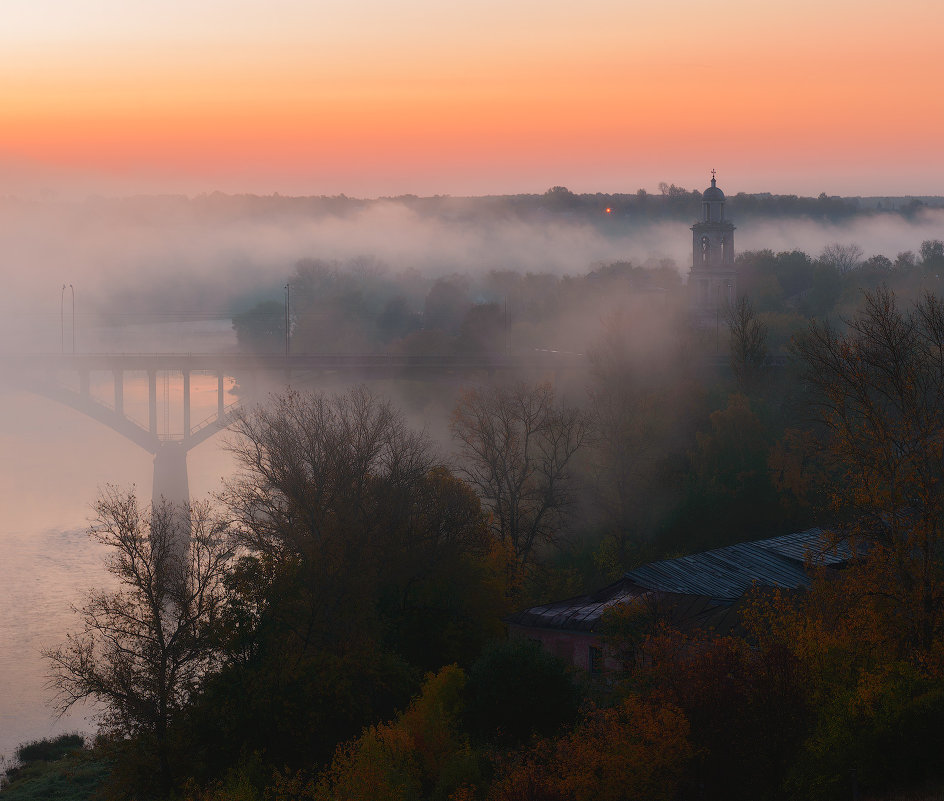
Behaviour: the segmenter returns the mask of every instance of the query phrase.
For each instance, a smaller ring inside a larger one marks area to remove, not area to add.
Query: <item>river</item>
[[[0,584],[0,757],[9,761],[19,743],[72,731],[93,732],[92,709],[81,707],[57,720],[46,685],[48,668],[40,652],[63,642],[67,632],[78,629],[79,620],[70,607],[81,606],[90,588],[107,586],[112,579],[103,568],[104,548],[86,536],[93,503],[104,485],[114,484],[124,489],[135,487],[142,502],[149,499],[153,480],[152,456],[117,433],[74,410],[17,388],[14,377],[6,376],[0,386]],[[236,349],[229,321],[205,321],[201,323],[125,326],[119,331],[103,331],[95,341],[84,331],[81,341],[88,351],[145,352],[149,351],[204,352]],[[458,385],[432,395],[423,383],[377,381],[374,389],[407,410],[410,423],[445,442],[447,417]],[[207,498],[232,471],[232,460],[218,434],[187,453],[190,494],[195,499]],[[192,420],[194,424],[217,411],[217,377],[195,374],[191,380]],[[171,403],[164,413],[164,386],[169,398],[182,397],[182,379],[175,375],[158,376],[158,429],[182,427],[181,414]],[[147,375],[128,375],[125,380],[124,413],[147,425]],[[114,397],[110,375],[92,375],[91,392],[106,403]],[[348,379],[321,376],[319,390],[336,391],[346,387]],[[237,399],[232,382],[227,382],[225,404]]]
[[[55,717],[46,683],[47,667],[40,650],[62,643],[67,632],[78,628],[78,618],[71,612],[72,605],[81,605],[90,588],[107,586],[111,578],[103,568],[104,548],[86,536],[92,507],[100,488],[109,483],[128,489],[135,487],[143,500],[150,499],[153,457],[116,433],[73,410],[18,389],[9,375],[0,387],[0,651],[0,758],[9,762],[18,743],[71,731],[91,732],[90,708],[78,708],[60,720]],[[232,470],[230,458],[216,435],[187,454],[191,496],[199,499],[220,488],[222,478]],[[197,352],[235,347],[228,321],[214,321],[173,328],[178,338],[159,349]],[[194,423],[213,413],[216,407],[216,378],[206,377],[206,381],[193,380],[192,388]],[[158,341],[152,328],[127,326],[120,337],[127,351],[158,350],[142,346]],[[146,397],[146,378],[128,379],[125,392],[128,412],[135,411],[135,396]]]

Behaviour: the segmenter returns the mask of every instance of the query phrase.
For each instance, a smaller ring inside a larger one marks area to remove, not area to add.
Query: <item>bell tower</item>
[[[734,266],[734,225],[724,218],[725,195],[716,185],[715,170],[712,170],[711,186],[704,191],[702,199],[702,219],[691,227],[693,234],[693,260],[688,282],[693,309],[700,311],[715,311],[733,303],[736,297],[736,272]]]

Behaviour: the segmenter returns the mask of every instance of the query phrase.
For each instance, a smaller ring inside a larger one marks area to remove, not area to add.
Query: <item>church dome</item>
[[[716,186],[716,179],[712,177],[710,187],[703,192],[703,200],[714,201],[723,201],[725,198],[723,191]]]

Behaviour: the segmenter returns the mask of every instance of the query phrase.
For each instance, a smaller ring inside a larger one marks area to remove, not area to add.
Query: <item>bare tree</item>
[[[843,245],[838,243],[832,243],[824,248],[820,256],[820,261],[832,267],[840,274],[845,274],[856,268],[861,264],[863,253],[862,249],[856,244]]]
[[[272,557],[296,557],[325,560],[335,551],[339,532],[356,547],[367,547],[378,525],[390,526],[391,497],[419,483],[438,463],[427,435],[410,430],[403,417],[388,401],[379,399],[361,385],[340,396],[290,393],[272,398],[270,404],[237,413],[228,447],[235,457],[240,472],[228,483],[222,497],[233,514],[241,542],[255,552]]]
[[[226,528],[213,518],[208,504],[191,505],[189,515],[165,502],[142,510],[133,492],[124,493],[109,486],[94,506],[96,518],[88,534],[111,550],[106,569],[118,580],[115,590],[92,590],[83,608],[74,610],[82,617],[82,630],[68,634],[65,644],[42,652],[51,665],[49,685],[56,693],[55,704],[61,714],[83,698],[99,704],[102,727],[116,735],[137,737],[155,749],[161,786],[170,787],[171,767],[168,745],[168,728],[205,676],[219,663],[217,628],[224,602],[223,575],[232,553]],[[189,533],[179,530],[189,524]]]
[[[758,319],[747,296],[740,296],[725,314],[730,330],[730,364],[739,388],[743,392],[750,390],[767,369],[769,360],[767,340],[768,330],[766,324]]]
[[[558,404],[551,384],[531,386],[522,383],[509,388],[499,387],[467,390],[462,396],[454,412],[451,429],[459,444],[463,473],[492,512],[491,529],[498,540],[513,551],[519,572],[532,562],[537,545],[557,542],[571,498],[569,468],[575,454],[588,439],[589,428],[585,415],[579,409]]]
[[[259,582],[252,599],[269,624],[282,626],[277,648],[298,661],[321,649],[374,650],[382,628],[416,613],[418,595],[431,591],[436,579],[466,560],[479,562],[491,544],[481,504],[472,489],[445,469],[426,433],[413,431],[393,405],[361,386],[339,395],[288,393],[238,415],[228,444],[240,469],[221,495],[232,517],[236,538],[269,573],[271,585]],[[434,605],[441,610],[451,608],[441,597]],[[439,610],[432,609],[421,617],[431,621]],[[434,635],[428,636],[425,649],[432,652]]]

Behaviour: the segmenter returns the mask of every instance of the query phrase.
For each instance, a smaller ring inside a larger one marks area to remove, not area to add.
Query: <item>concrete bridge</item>
[[[378,353],[356,354],[136,353],[24,354],[0,355],[0,369],[7,375],[19,375],[31,391],[67,406],[107,426],[154,456],[153,498],[181,502],[189,501],[186,453],[232,423],[239,402],[226,404],[225,379],[238,379],[243,392],[252,400],[253,389],[263,377],[271,383],[289,384],[295,380],[308,381],[313,374],[345,376],[355,380],[378,378],[452,378],[457,381],[475,374],[493,374],[510,371],[526,374],[557,372],[574,368],[583,362],[582,355],[546,350],[534,350],[520,353],[470,357],[395,355]],[[164,378],[164,413],[168,414],[167,376],[172,375],[182,377],[182,393],[174,401],[183,414],[180,434],[159,425],[158,381]],[[216,377],[216,413],[193,422],[191,380],[195,375]],[[125,392],[129,373],[147,376],[147,416],[144,425],[126,414]],[[92,393],[92,377],[110,374],[110,402]]]

